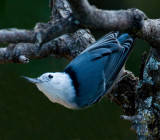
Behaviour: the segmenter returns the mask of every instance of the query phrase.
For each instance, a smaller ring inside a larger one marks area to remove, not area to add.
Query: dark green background
[[[120,119],[120,115],[123,114],[120,107],[111,102],[110,99],[104,99],[99,103],[90,108],[77,111],[67,109],[57,104],[52,103],[33,85],[20,78],[21,75],[35,77],[45,72],[52,71],[62,71],[68,63],[68,61],[64,59],[59,59],[50,57],[40,60],[31,60],[29,64],[6,64],[0,65],[0,140],[65,140],[133,140],[137,138],[132,131],[129,131],[130,127],[130,123]],[[13,27],[20,28],[32,29],[36,22],[47,22],[50,15],[50,11],[48,7],[48,0],[34,0],[30,1],[24,0],[0,0],[0,29]],[[159,9],[160,4],[159,0],[150,1],[150,0],[95,0],[91,2],[97,6],[97,7],[105,9],[117,9],[138,8],[142,10],[151,18],[160,18]],[[142,53],[149,48],[145,42],[138,40],[127,62],[126,67],[137,75],[139,71],[141,56]],[[95,34],[98,34],[97,39],[105,33],[96,31]],[[7,45],[2,44],[2,47]]]

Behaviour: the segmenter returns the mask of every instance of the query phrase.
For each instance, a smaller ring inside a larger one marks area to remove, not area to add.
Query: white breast
[[[75,100],[76,92],[72,83],[72,81],[68,74],[64,73],[60,73],[56,72],[58,73],[52,73],[53,76],[52,80],[46,82],[38,83],[37,85],[38,89],[44,93],[52,102],[55,102],[60,104],[68,108],[70,108],[74,109],[78,108],[75,102]],[[44,78],[44,75],[42,75],[43,77],[41,78]],[[50,73],[46,73],[47,75]]]

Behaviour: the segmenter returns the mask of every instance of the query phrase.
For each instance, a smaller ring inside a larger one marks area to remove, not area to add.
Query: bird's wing
[[[64,71],[69,74],[73,81],[73,84],[75,88],[77,94],[76,99],[77,104],[81,107],[84,107],[92,104],[96,102],[110,89],[113,84],[114,81],[118,75],[122,68],[124,64],[131,49],[133,43],[133,39],[127,34],[123,34],[121,35],[117,32],[118,33],[113,33],[106,35],[88,48],[77,57],[68,65]]]

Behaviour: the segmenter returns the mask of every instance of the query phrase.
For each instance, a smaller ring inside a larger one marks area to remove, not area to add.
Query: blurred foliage
[[[67,109],[57,104],[52,103],[33,85],[20,78],[21,75],[36,77],[45,72],[52,71],[62,71],[68,63],[68,61],[64,59],[50,57],[40,60],[33,60],[28,64],[6,64],[0,65],[0,140],[37,140],[35,139],[43,140],[64,140],[105,140],[103,139],[112,140],[132,140],[136,138],[135,134],[129,130],[130,128],[130,123],[119,118],[120,114],[123,114],[120,107],[111,102],[110,99],[104,99],[99,103],[90,108],[76,111]],[[34,0],[30,1],[22,0],[0,0],[0,29],[14,27],[19,28],[32,29],[36,22],[48,22],[50,15],[50,10],[48,6],[48,0],[40,0],[42,1]],[[152,2],[148,0],[136,0],[132,1],[126,0],[100,0],[102,1],[94,0],[90,1],[90,2],[100,8],[107,9],[119,9],[138,8],[142,10],[151,18],[159,18],[160,16],[158,11],[160,2],[156,0]],[[141,55],[144,51],[148,51],[149,47],[144,41],[137,40],[134,48],[125,67],[132,71],[138,76],[141,60]],[[97,31],[93,34],[96,34],[96,38],[102,37],[101,36],[106,33]]]

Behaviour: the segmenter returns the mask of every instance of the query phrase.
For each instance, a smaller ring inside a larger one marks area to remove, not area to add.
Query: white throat
[[[64,73],[56,72],[58,73],[52,73],[53,77],[50,81],[42,82],[43,83],[38,83],[36,84],[39,90],[43,92],[52,102],[55,102],[60,104],[68,108],[73,108],[71,109],[77,108],[77,106],[74,101],[76,94],[76,92],[72,83],[72,81],[68,74]],[[49,73],[45,73],[47,74],[44,74],[40,77],[38,78],[42,80],[46,78],[45,76],[48,76]]]

